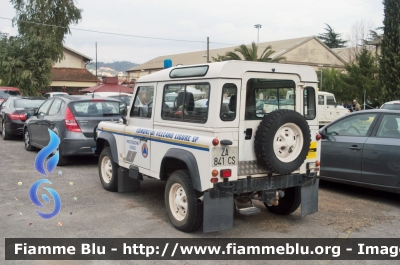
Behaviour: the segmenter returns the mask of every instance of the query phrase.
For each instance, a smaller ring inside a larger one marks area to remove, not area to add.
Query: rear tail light
[[[12,113],[8,114],[8,115],[11,120],[19,120],[24,121],[26,120],[26,116],[25,114],[17,113]]]
[[[65,120],[65,124],[67,129],[72,132],[82,132],[78,124],[75,119],[74,115],[73,114],[69,108],[68,106],[66,109]]]
[[[212,140],[212,144],[215,146],[217,146],[219,144],[219,140],[215,138],[215,139]]]
[[[212,172],[212,176],[214,177],[218,176],[218,170],[215,170],[215,168]]]
[[[213,183],[217,183],[218,182],[218,178],[212,178],[209,180]]]
[[[318,167],[320,166],[320,161],[317,160],[315,163],[315,166]]]
[[[227,178],[231,177],[231,169],[222,169],[224,170],[220,170],[220,176],[223,178]]]
[[[91,102],[103,102],[106,100],[102,99],[92,99]]]
[[[322,136],[318,133],[316,136],[316,140],[318,141],[321,140]]]

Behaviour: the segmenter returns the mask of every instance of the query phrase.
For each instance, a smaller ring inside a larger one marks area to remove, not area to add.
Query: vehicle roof
[[[311,66],[274,63],[255,62],[245,61],[225,61],[223,62],[218,62],[206,64],[191,65],[185,66],[173,67],[166,69],[141,77],[137,81],[137,83],[144,82],[164,81],[169,80],[179,81],[181,79],[226,78],[242,78],[246,72],[266,72],[273,73],[273,68],[275,73],[290,73],[299,75],[301,81],[306,82],[318,82],[317,76],[315,71]],[[171,70],[179,68],[184,68],[196,66],[201,66],[208,64],[209,68],[205,76],[201,77],[170,78],[169,73],[170,75]]]
[[[73,96],[69,95],[71,96],[61,97],[56,97],[63,100],[64,100],[68,102],[85,101],[91,100],[94,99],[98,101],[99,99],[98,97],[94,98],[92,98],[92,96],[74,95]],[[119,99],[104,97],[102,97],[101,100],[104,101],[108,101],[121,102]]]
[[[68,96],[68,93],[64,92],[48,92],[45,94],[51,94],[49,95],[56,94],[67,94]]]
[[[11,96],[8,98],[23,99],[40,99],[47,100],[47,98],[39,96]]]
[[[395,101],[390,101],[383,104],[397,104],[395,103],[399,104],[400,102],[400,100],[393,100]]]
[[[10,87],[0,86],[0,90],[8,90],[19,91],[19,89],[14,87]]]
[[[102,95],[111,96],[117,96],[119,95],[132,96],[133,94],[122,92],[94,92],[95,95],[104,96]],[[91,95],[94,93],[87,93],[87,95]]]
[[[318,94],[323,95],[335,95],[333,93],[322,91],[318,91]]]

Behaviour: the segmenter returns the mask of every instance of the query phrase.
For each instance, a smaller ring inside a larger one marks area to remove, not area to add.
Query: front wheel
[[[279,204],[276,206],[268,206],[266,203],[265,205],[268,210],[273,213],[281,215],[287,215],[292,213],[297,210],[300,205],[301,201],[301,192],[300,187],[294,187],[290,188],[284,189],[285,195],[284,197],[279,199]]]
[[[119,167],[117,163],[113,162],[110,148],[106,146],[102,151],[99,158],[98,169],[101,182],[104,189],[110,191],[117,191],[118,185],[118,167]]]
[[[31,145],[31,139],[30,134],[28,129],[26,128],[24,132],[24,145],[26,150],[28,151],[32,151],[36,149],[35,147]]]
[[[165,190],[165,202],[168,216],[173,226],[179,230],[185,232],[192,232],[198,229],[202,225],[203,211],[202,205],[198,201],[200,194],[193,188],[191,179],[187,170],[177,170],[168,178]]]

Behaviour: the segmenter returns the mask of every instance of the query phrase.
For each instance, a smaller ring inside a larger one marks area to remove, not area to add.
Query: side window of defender
[[[152,112],[153,103],[154,87],[152,86],[139,86],[137,90],[136,97],[135,95],[134,103],[130,112],[130,117],[151,118]]]
[[[172,120],[185,122],[206,123],[208,116],[208,112],[210,101],[209,95],[210,93],[210,87],[209,83],[188,83],[186,84],[172,84],[164,86],[161,117],[165,120]]]
[[[235,84],[227,83],[229,84],[224,84],[222,91],[221,105],[220,114],[220,119],[223,121],[231,121],[235,120],[236,116],[237,104],[237,88]]]
[[[318,95],[318,105],[324,105],[324,96],[322,95]]]
[[[304,90],[303,95],[304,93],[304,108],[303,110],[304,116],[307,120],[311,120],[315,119],[316,115],[316,108],[315,101],[316,103],[315,93],[315,89],[312,87],[306,87]]]

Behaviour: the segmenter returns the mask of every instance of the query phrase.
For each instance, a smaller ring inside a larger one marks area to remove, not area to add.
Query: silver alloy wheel
[[[171,212],[174,217],[177,221],[181,221],[186,217],[188,209],[188,206],[186,193],[183,187],[183,186],[178,183],[174,183],[171,187],[169,191],[169,203]]]
[[[24,139],[25,141],[24,140],[25,144],[25,147],[28,148],[29,146],[30,139],[29,138],[29,134],[28,130],[26,130]]]
[[[112,178],[113,172],[113,170],[110,158],[108,156],[104,156],[102,159],[101,164],[101,176],[104,182],[108,184],[109,183],[110,183]]]
[[[278,129],[275,135],[273,144],[274,152],[277,158],[281,161],[286,163],[294,161],[299,155],[302,149],[303,143],[304,141],[300,127],[293,123],[286,123]]]

